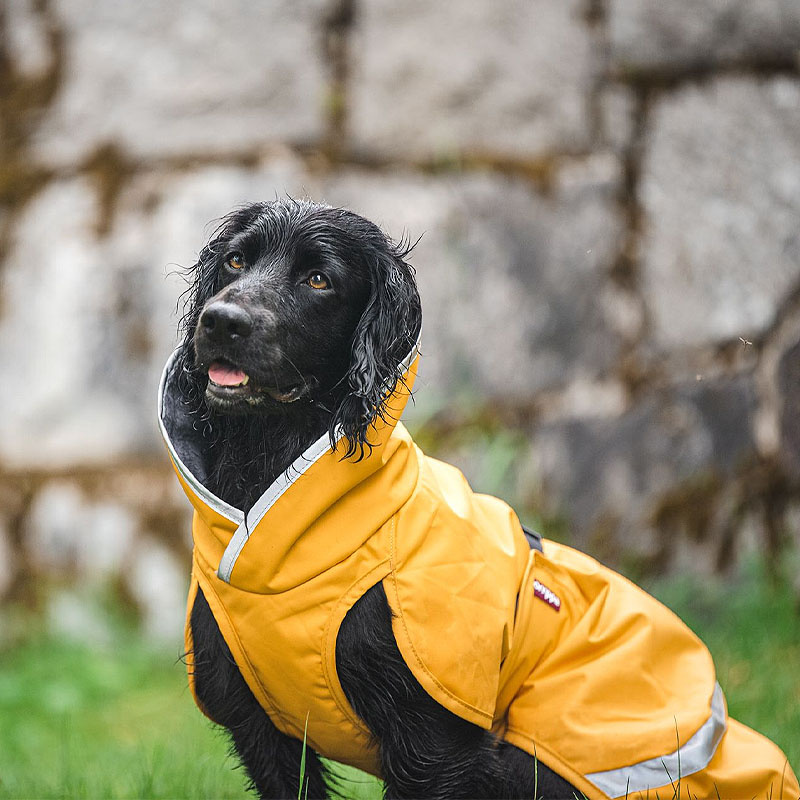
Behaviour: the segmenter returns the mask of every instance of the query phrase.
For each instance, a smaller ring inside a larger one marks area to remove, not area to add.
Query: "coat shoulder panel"
[[[531,554],[516,515],[503,501],[473,494],[460,471],[425,457],[417,492],[395,517],[391,535],[392,573],[383,581],[394,616],[393,629],[401,654],[417,680],[436,701],[457,715],[484,728],[491,728],[495,717],[501,667],[512,646],[517,596]]]

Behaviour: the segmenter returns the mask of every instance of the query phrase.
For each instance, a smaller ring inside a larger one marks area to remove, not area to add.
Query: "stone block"
[[[664,530],[712,544],[709,552],[720,553],[720,528],[733,520],[732,510],[726,504],[719,516],[715,512],[736,472],[748,464],[755,454],[753,427],[756,399],[753,377],[747,374],[708,381],[675,384],[657,395],[649,395],[615,419],[566,419],[541,426],[533,432],[529,459],[519,478],[528,487],[519,493],[532,504],[539,503],[546,514],[562,517],[573,541],[598,556],[618,561],[625,556],[649,560],[660,555],[659,569],[669,570],[672,551]],[[712,558],[706,565],[709,571],[716,566]]]
[[[599,103],[600,117],[602,124],[601,140],[617,153],[625,153],[633,141],[636,122],[636,98],[633,90],[623,85],[615,84],[608,84],[599,94]]]
[[[321,16],[326,0],[302,0],[261,3],[182,0],[166,3],[155,0],[133,3],[97,0],[55,0],[51,12],[63,34],[65,68],[61,88],[34,134],[34,151],[39,160],[49,165],[72,165],[108,142],[137,157],[184,156],[189,152],[218,154],[278,141],[307,142],[320,138],[325,128],[326,89],[321,38]]]
[[[90,185],[80,180],[54,183],[31,204],[14,232],[13,242],[1,273],[0,362],[12,377],[0,399],[2,440],[0,458],[8,466],[38,465],[54,468],[82,457],[96,458],[117,453],[121,443],[137,437],[123,399],[112,396],[98,367],[104,363],[104,351],[110,332],[106,323],[113,316],[111,283],[114,272],[91,233],[96,202]]]
[[[780,446],[781,460],[795,478],[800,477],[800,335],[781,355],[777,367],[777,390],[781,401],[779,418]]]
[[[188,570],[177,560],[172,552],[157,541],[143,536],[124,575],[126,586],[139,607],[144,633],[148,638],[173,643],[181,640],[184,626],[189,578]]]
[[[700,345],[741,337],[753,340],[773,323],[783,300],[800,283],[800,137],[800,81],[788,79],[721,78],[704,85],[692,85],[660,97],[651,112],[639,194],[644,214],[644,234],[641,242],[642,288],[651,323],[653,344],[660,349]]]
[[[114,576],[124,571],[124,564],[132,544],[138,532],[139,522],[129,510],[111,500],[95,500],[87,498],[78,486],[68,481],[56,480],[45,485],[35,496],[25,522],[25,545],[30,563],[39,571],[59,575],[74,575],[84,579],[100,579]]]
[[[49,47],[46,21],[41,9],[37,9],[34,0],[9,0],[5,5],[5,39],[10,62],[17,73],[27,77],[39,76],[46,71],[51,62],[52,54]]]
[[[798,424],[800,405],[800,373],[797,368],[800,355],[800,307],[794,302],[786,308],[774,330],[770,331],[760,351],[757,367],[758,389],[760,402],[756,422],[756,437],[759,453],[767,463],[778,463],[787,474],[795,479],[800,478],[800,428]]]
[[[389,157],[446,157],[462,151],[492,153],[523,158],[538,157],[551,152],[586,150],[590,139],[588,98],[597,68],[591,32],[581,19],[582,3],[574,0],[553,3],[548,0],[462,0],[433,3],[417,0],[400,4],[387,0],[368,0],[360,3],[351,45],[353,62],[350,101],[350,128],[357,147]]]
[[[409,173],[385,175],[349,170],[331,178],[323,191],[327,202],[348,206],[375,222],[396,239],[406,234],[413,241],[422,237],[409,259],[416,269],[423,305],[422,363],[419,383],[421,404],[444,405],[456,400],[475,401],[526,402],[538,390],[565,384],[579,374],[593,376],[610,367],[616,355],[620,338],[607,312],[613,306],[601,302],[605,278],[619,243],[620,225],[615,206],[618,172],[615,160],[601,158],[569,165],[559,171],[550,195],[541,194],[522,181],[484,174],[423,177]]]
[[[610,0],[607,15],[612,65],[623,72],[637,72],[650,70],[683,72],[731,64],[793,64],[800,49],[800,5],[793,0],[643,0]]]

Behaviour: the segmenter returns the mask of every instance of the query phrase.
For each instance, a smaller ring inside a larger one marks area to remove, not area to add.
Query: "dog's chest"
[[[315,752],[373,773],[377,772],[377,757],[369,733],[349,706],[338,681],[335,658],[337,634],[346,613],[365,591],[389,573],[388,562],[381,550],[381,537],[378,531],[374,541],[361,548],[344,561],[292,589],[274,593],[247,591],[220,580],[197,553],[193,564],[192,593],[199,584],[208,601],[218,626],[249,688],[279,731],[302,741],[304,737]]]

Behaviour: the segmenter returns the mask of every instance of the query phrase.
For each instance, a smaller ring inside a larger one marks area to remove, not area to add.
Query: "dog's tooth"
[[[242,380],[240,384],[241,386],[245,386],[248,384],[249,380],[249,376],[247,375],[246,374],[243,380]]]

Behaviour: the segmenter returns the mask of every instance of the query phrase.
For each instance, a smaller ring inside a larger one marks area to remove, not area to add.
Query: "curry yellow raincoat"
[[[335,670],[336,637],[345,614],[366,590],[381,580],[394,615],[393,631],[403,658],[422,687],[442,706],[536,756],[590,798],[799,798],[796,777],[778,748],[760,735],[729,719],[707,648],[671,612],[627,580],[579,552],[549,540],[532,550],[513,510],[498,499],[473,492],[458,469],[423,455],[400,422],[377,422],[371,454],[360,461],[344,460],[330,449],[327,435],[314,444],[266,490],[247,515],[214,496],[202,483],[202,467],[192,448],[192,433],[174,384],[173,359],[167,364],[160,392],[160,423],[176,473],[194,509],[194,550],[189,610],[199,585],[247,684],[279,730],[302,740],[306,723],[309,745],[322,755],[379,774],[377,755],[369,734],[345,698]],[[387,420],[399,420],[416,372],[417,354],[406,359],[407,381],[389,397]],[[187,651],[191,654],[191,634],[187,620]]]

